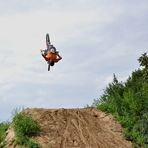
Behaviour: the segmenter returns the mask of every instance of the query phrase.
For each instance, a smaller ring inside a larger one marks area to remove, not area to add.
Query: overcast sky
[[[10,119],[13,110],[22,107],[66,108],[84,107],[84,106],[93,104],[93,99],[99,98],[107,84],[112,81],[113,73],[115,73],[120,81],[124,81],[131,73],[131,72],[139,67],[137,59],[142,53],[147,52],[148,42],[148,0],[132,0],[128,1],[124,0],[42,0],[0,0],[0,122],[6,120]],[[56,47],[63,58],[59,63],[52,67],[50,72],[47,71],[47,64],[40,54],[40,49],[45,49],[45,36],[47,32],[50,34],[51,41]]]

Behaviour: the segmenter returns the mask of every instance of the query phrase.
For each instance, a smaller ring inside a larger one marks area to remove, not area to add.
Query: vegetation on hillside
[[[13,116],[12,123],[8,123],[6,122],[0,123],[0,148],[1,148],[5,147],[6,143],[5,139],[7,134],[6,133],[9,127],[14,129],[15,135],[14,143],[12,144],[17,145],[24,146],[28,148],[37,148],[41,147],[30,138],[34,136],[35,136],[39,133],[40,129],[40,127],[38,123],[30,116],[24,113],[23,111],[21,112],[16,111],[14,115]]]
[[[134,71],[132,73],[126,81],[127,82],[119,82],[115,74],[114,74],[113,78],[113,82],[108,84],[108,85],[104,91],[103,95],[97,100],[94,101],[94,105],[99,109],[106,112],[111,113],[118,119],[124,128],[124,133],[127,139],[133,141],[134,145],[134,147],[139,147],[147,148],[148,146],[148,57],[146,53],[145,53],[141,55],[141,56],[138,60],[142,68]]]
[[[0,148],[4,147],[5,143],[4,144],[4,140],[6,136],[6,132],[9,127],[10,124],[7,122],[2,122],[4,123],[0,123]]]
[[[16,112],[13,118],[13,121],[12,122],[16,137],[15,142],[15,144],[19,145],[23,145],[28,147],[29,148],[39,148],[39,145],[32,140],[31,137],[37,135],[40,129],[39,125],[32,117],[28,115],[23,112],[17,113],[19,112]]]

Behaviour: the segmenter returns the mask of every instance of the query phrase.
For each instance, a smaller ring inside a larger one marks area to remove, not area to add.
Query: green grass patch
[[[2,148],[4,145],[4,140],[6,136],[6,132],[9,127],[10,124],[7,122],[2,122],[4,123],[0,123],[0,148]]]
[[[29,148],[39,148],[40,146],[31,139],[32,136],[36,136],[39,132],[40,131],[40,127],[38,123],[29,115],[28,115],[23,112],[19,112],[21,113],[16,112],[14,116],[12,121],[14,130],[16,135],[15,144],[22,145],[23,145]]]

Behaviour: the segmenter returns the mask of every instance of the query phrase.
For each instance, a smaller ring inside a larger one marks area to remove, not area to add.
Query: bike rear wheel
[[[51,45],[49,34],[47,32],[46,37],[46,44],[48,50],[49,48],[50,43]]]

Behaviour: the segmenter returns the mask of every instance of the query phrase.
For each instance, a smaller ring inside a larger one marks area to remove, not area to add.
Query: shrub
[[[38,148],[39,146],[39,145],[35,143],[31,140],[30,141],[30,137],[37,135],[40,129],[39,125],[38,124],[32,117],[28,115],[23,112],[20,113],[16,112],[13,118],[13,121],[12,121],[16,136],[15,143],[21,145],[25,145],[29,148]]]
[[[131,76],[129,77],[125,83],[121,82],[119,82],[114,74],[112,83],[109,83],[100,99],[96,100],[95,101],[93,105],[102,110],[111,113],[117,118],[124,128],[124,133],[127,139],[132,140],[134,144],[134,147],[139,147],[137,146],[144,147],[142,148],[148,147],[148,58],[145,52],[139,59],[140,65],[144,67],[143,69],[139,69],[132,72]]]
[[[6,132],[9,127],[10,124],[7,122],[6,123],[4,122],[2,123],[0,123],[0,147],[3,147],[4,143],[4,140],[6,136]]]

